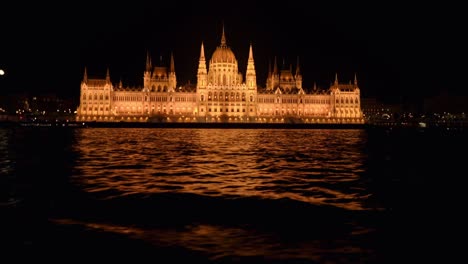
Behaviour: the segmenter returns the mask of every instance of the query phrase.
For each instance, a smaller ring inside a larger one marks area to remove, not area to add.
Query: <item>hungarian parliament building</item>
[[[238,62],[232,50],[227,44],[223,27],[220,44],[213,53],[208,64],[203,43],[201,45],[196,85],[177,86],[177,81],[173,55],[171,54],[170,66],[153,66],[151,56],[147,54],[145,71],[143,73],[143,88],[124,88],[121,81],[117,86],[111,82],[109,68],[104,79],[88,78],[86,69],[81,83],[80,100],[76,118],[77,121],[115,122],[202,122],[295,123],[365,123],[361,108],[360,91],[356,77],[347,83],[339,83],[337,73],[334,81],[327,90],[318,90],[315,86],[308,90],[302,87],[303,79],[298,62],[294,72],[292,68],[278,70],[276,57],[273,66],[269,66],[265,88],[258,87],[252,45],[250,45],[245,79],[238,69]]]

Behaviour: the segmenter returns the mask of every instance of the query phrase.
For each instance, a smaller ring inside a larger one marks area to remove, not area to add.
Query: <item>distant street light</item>
[[[4,70],[0,69],[0,76],[4,75],[5,74]]]

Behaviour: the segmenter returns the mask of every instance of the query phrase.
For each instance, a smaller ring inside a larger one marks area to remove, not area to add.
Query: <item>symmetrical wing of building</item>
[[[151,57],[147,55],[146,67],[143,76],[143,88],[123,88],[121,82],[116,86],[111,82],[109,68],[104,79],[92,79],[87,77],[86,67],[81,85],[80,104],[77,110],[77,121],[97,121],[118,122],[122,121],[141,122],[239,122],[284,123],[291,122],[314,123],[364,123],[360,103],[360,90],[355,76],[353,81],[346,84],[338,83],[338,75],[327,90],[318,90],[315,86],[307,93],[302,86],[302,76],[298,62],[294,72],[292,68],[279,70],[275,59],[273,67],[269,66],[265,89],[257,87],[257,79],[252,46],[250,44],[245,80],[238,69],[238,62],[232,50],[227,44],[223,28],[221,42],[212,55],[207,66],[203,42],[201,45],[196,86],[177,86],[176,74],[173,55],[171,55],[170,67],[152,65]]]

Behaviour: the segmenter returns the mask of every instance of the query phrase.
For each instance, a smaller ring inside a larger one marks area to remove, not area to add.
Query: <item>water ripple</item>
[[[362,150],[366,140],[366,133],[362,130],[319,130],[205,129],[148,129],[124,128],[120,129],[94,128],[79,130],[74,150],[78,153],[74,182],[88,192],[103,193],[112,188],[113,194],[126,195],[133,193],[182,192],[213,196],[240,197],[258,197],[264,199],[276,199],[287,198],[308,203],[329,205],[354,210],[367,209],[364,205],[369,196],[360,178],[364,161],[366,157]]]

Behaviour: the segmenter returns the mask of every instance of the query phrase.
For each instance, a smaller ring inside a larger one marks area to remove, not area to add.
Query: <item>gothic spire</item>
[[[270,58],[268,61],[268,77],[270,77],[272,73],[271,62]]]
[[[252,48],[252,44],[250,44],[248,61],[246,75],[246,79],[248,87],[252,88],[256,87],[256,75],[254,63],[253,53]]]
[[[207,74],[206,61],[205,62],[204,48],[203,41],[201,45],[200,56],[198,70],[198,74],[202,74],[205,75]]]
[[[357,78],[357,74],[355,72],[354,81],[354,85],[357,86],[358,84]]]
[[[296,74],[296,76],[299,76],[300,74],[300,68],[299,59],[299,55],[297,58]]]
[[[151,64],[151,60],[150,56],[149,51],[147,51],[146,66],[146,71],[151,71],[152,66]]]
[[[276,74],[278,73],[277,64],[277,59],[275,55],[274,60],[274,64],[273,68],[274,66],[273,73]]]
[[[87,75],[87,69],[85,66],[84,71],[83,82],[86,83],[87,83],[88,78]]]
[[[248,60],[250,61],[251,59],[253,61],[254,60],[253,57],[252,44],[250,44],[249,52],[249,56]]]
[[[171,57],[170,68],[170,72],[175,72],[175,67],[173,54],[171,51]]]
[[[338,83],[338,76],[336,72],[335,75],[335,79],[334,83],[337,87]]]
[[[198,60],[202,61],[200,60],[205,60],[204,50],[204,46],[202,41],[200,55],[200,59]]]
[[[107,67],[106,77],[106,81],[109,82],[110,82],[110,74],[109,67]]]

